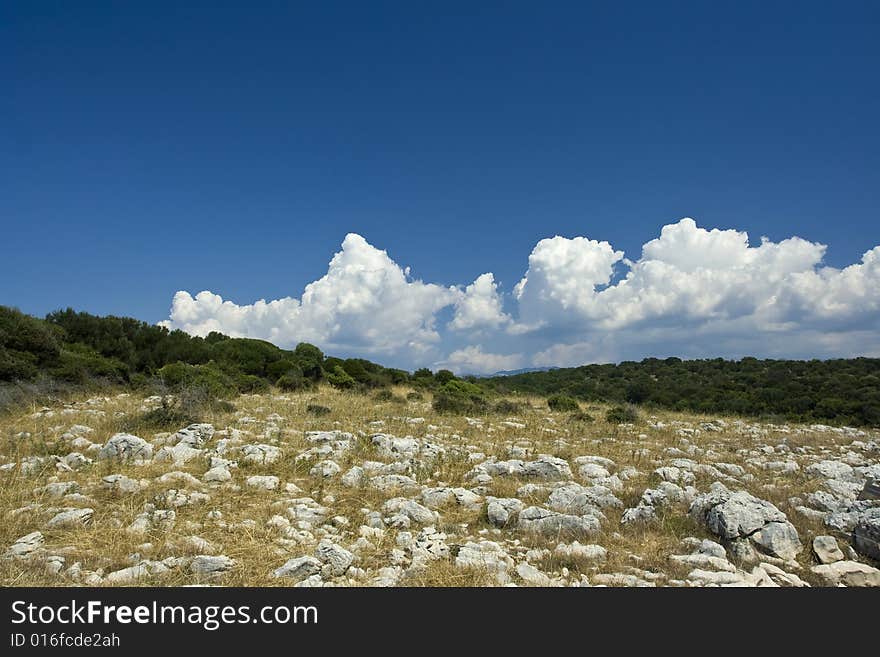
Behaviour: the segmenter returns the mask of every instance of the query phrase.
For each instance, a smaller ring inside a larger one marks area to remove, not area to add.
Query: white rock
[[[272,573],[272,577],[289,579],[295,582],[301,581],[313,575],[320,573],[322,564],[319,560],[311,556],[304,556],[291,559],[284,564]]]
[[[236,565],[236,561],[224,555],[215,556],[209,555],[199,555],[194,557],[190,564],[190,571],[194,574],[205,579],[215,579],[220,577],[225,573]]]
[[[332,576],[339,576],[344,574],[349,568],[353,562],[354,556],[351,552],[340,546],[328,539],[324,539],[319,543],[314,556],[329,567],[329,571]]]
[[[844,560],[845,556],[841,549],[840,549],[836,540],[833,536],[823,535],[814,537],[812,545],[813,551],[820,563],[821,564],[828,564]]]
[[[843,585],[849,587],[880,587],[880,570],[863,563],[852,561],[838,561],[833,563],[819,565],[812,568],[812,572],[819,576],[827,586]]]
[[[277,476],[261,475],[256,475],[246,478],[246,484],[249,488],[264,491],[270,491],[278,488],[280,481]]]
[[[98,460],[111,459],[117,459],[122,461],[137,460],[148,460],[152,458],[152,446],[143,439],[133,435],[124,433],[118,433],[111,437],[97,453]]]
[[[80,509],[70,509],[60,512],[47,522],[46,527],[50,529],[64,529],[84,526],[90,522],[94,513],[94,509],[90,508],[84,508]]]
[[[16,558],[26,558],[39,551],[42,547],[45,541],[43,534],[38,531],[34,531],[17,539],[9,549],[3,555],[3,559]]]

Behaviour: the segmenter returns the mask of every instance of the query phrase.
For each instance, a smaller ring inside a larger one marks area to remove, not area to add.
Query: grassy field
[[[787,568],[809,583],[820,583],[810,569],[816,562],[808,545],[814,536],[829,533],[820,520],[794,510],[806,495],[819,489],[824,481],[808,475],[804,468],[819,459],[846,458],[854,444],[877,440],[877,433],[791,426],[762,425],[742,420],[642,410],[638,422],[624,426],[604,422],[606,407],[583,405],[595,422],[573,420],[570,413],[551,412],[543,399],[529,399],[515,416],[489,415],[476,418],[434,413],[427,392],[422,400],[406,400],[409,389],[397,388],[391,401],[325,387],[307,393],[247,395],[231,400],[233,407],[203,409],[201,419],[216,428],[203,453],[181,466],[152,460],[139,463],[96,459],[97,449],[116,433],[128,432],[153,443],[154,455],[167,435],[184,426],[161,431],[149,414],[160,402],[130,394],[72,400],[45,408],[34,407],[0,416],[0,508],[0,552],[31,531],[42,531],[45,543],[34,559],[0,559],[0,583],[5,586],[102,584],[106,575],[145,561],[167,563],[163,571],[125,583],[144,585],[185,585],[207,580],[186,566],[194,554],[226,555],[235,562],[212,581],[226,585],[289,586],[291,581],[271,574],[289,559],[313,554],[320,539],[328,538],[355,554],[351,570],[331,582],[342,585],[366,585],[382,569],[399,565],[404,574],[396,584],[418,586],[483,586],[504,582],[485,569],[456,566],[456,556],[464,544],[486,540],[498,543],[511,559],[508,581],[522,585],[536,582],[521,577],[512,564],[530,563],[557,584],[616,582],[602,575],[629,575],[659,584],[685,585],[690,568],[670,561],[686,537],[716,538],[687,513],[687,503],[663,508],[654,522],[620,525],[621,508],[606,509],[601,529],[579,542],[605,547],[605,561],[562,556],[555,548],[566,537],[531,534],[490,524],[484,503],[469,507],[454,503],[438,509],[434,525],[449,553],[414,566],[409,547],[422,526],[365,528],[367,515],[396,497],[418,498],[417,493],[342,485],[342,475],[365,462],[395,463],[423,487],[462,487],[476,490],[481,497],[517,497],[527,506],[543,506],[552,487],[516,476],[495,476],[480,489],[467,476],[474,466],[490,458],[532,460],[543,453],[567,460],[577,481],[576,457],[595,456],[610,459],[622,485],[615,493],[625,508],[635,506],[645,490],[657,483],[651,472],[682,456],[701,464],[733,464],[746,472],[727,485],[773,503],[788,516],[806,547]],[[318,458],[301,455],[314,446],[307,431],[338,431],[351,433],[348,449],[332,457],[341,470],[329,478],[310,473]],[[379,432],[443,447],[436,458],[394,459],[381,452],[369,437]],[[229,455],[242,444],[267,444],[280,448],[282,457],[272,464],[249,463]],[[140,535],[127,529],[145,509],[174,509],[174,527],[153,526]],[[323,521],[299,527],[285,510],[305,497],[328,510]],[[47,528],[47,522],[62,509],[94,508],[92,520],[79,527]],[[228,483],[202,482],[211,456],[235,460]],[[136,492],[122,493],[111,491],[101,478],[119,473],[139,482]],[[74,450],[95,461],[78,469],[59,468],[57,461]],[[280,484],[273,490],[257,490],[246,484],[253,475],[277,476]],[[712,474],[696,470],[692,486],[702,493],[717,479]],[[70,428],[75,425],[90,427],[81,440],[74,449]],[[866,463],[878,463],[879,453],[863,450],[858,456]],[[786,471],[766,463],[795,462],[798,469]],[[330,412],[317,417],[308,406],[323,405]],[[74,482],[67,490],[46,484]],[[64,564],[53,568],[46,565],[49,557]]]

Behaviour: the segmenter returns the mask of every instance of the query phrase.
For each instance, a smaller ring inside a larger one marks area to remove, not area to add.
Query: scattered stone
[[[315,557],[327,566],[331,576],[339,576],[345,574],[353,562],[355,556],[350,552],[326,538],[319,543],[315,553]]]
[[[859,562],[846,560],[815,566],[810,570],[822,579],[825,586],[870,587],[880,587],[880,570]]]
[[[268,465],[276,462],[281,458],[282,454],[281,450],[277,447],[265,444],[249,444],[241,447],[241,452],[243,456],[243,461],[250,463],[261,465]]]
[[[148,460],[152,458],[153,450],[152,446],[143,439],[133,435],[124,433],[118,433],[111,437],[103,447],[97,452],[97,460],[114,459],[122,461],[143,460]]]
[[[494,526],[502,528],[515,525],[517,521],[517,516],[523,510],[524,505],[521,500],[514,498],[505,498],[487,497],[487,514],[489,522]]]
[[[853,529],[853,545],[856,551],[860,554],[871,558],[880,562],[880,507],[875,507],[867,510],[861,516]]]
[[[46,523],[46,528],[51,529],[67,529],[84,526],[90,522],[94,513],[94,509],[90,508],[84,508],[80,509],[69,509],[58,513]]]
[[[247,477],[246,484],[249,488],[257,490],[268,491],[274,490],[278,488],[280,481],[278,477],[265,475],[256,475]]]
[[[295,582],[299,582],[311,576],[321,572],[322,563],[317,558],[310,556],[304,556],[288,560],[285,564],[273,571],[272,577],[289,579]]]
[[[482,540],[478,542],[468,542],[460,548],[455,560],[455,567],[460,568],[473,568],[487,571],[491,573],[504,574],[514,566],[513,560],[497,542]]]
[[[217,556],[207,555],[199,555],[194,557],[190,564],[190,572],[201,578],[211,580],[219,578],[237,564],[234,560],[224,555]]]
[[[232,479],[232,475],[228,468],[224,466],[219,466],[209,469],[203,476],[203,481],[210,483],[222,483],[230,481]]]
[[[3,559],[25,559],[40,551],[45,541],[43,534],[39,531],[35,531],[19,538],[13,544],[3,555]]]
[[[529,585],[541,587],[546,587],[551,585],[551,579],[547,575],[528,563],[523,562],[517,565],[516,570],[517,574]]]
[[[575,540],[571,544],[561,543],[557,544],[554,553],[557,558],[575,561],[586,561],[594,563],[602,563],[606,561],[607,557],[607,549],[599,545],[591,544],[584,545]]]
[[[102,478],[102,483],[105,489],[115,494],[134,494],[140,492],[149,485],[146,481],[139,481],[121,474],[111,474]]]
[[[828,564],[844,560],[846,555],[841,551],[835,538],[827,535],[823,535],[815,537],[812,543],[813,552],[821,564]]]
[[[521,530],[528,532],[549,535],[579,537],[589,536],[599,531],[600,527],[600,519],[594,515],[577,515],[565,514],[538,507],[533,506],[523,510],[519,515],[518,526]]]

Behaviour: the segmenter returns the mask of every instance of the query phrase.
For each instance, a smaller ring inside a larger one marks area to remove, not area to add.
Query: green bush
[[[523,403],[515,402],[505,399],[503,399],[495,403],[492,407],[492,411],[495,413],[507,415],[515,415],[521,413],[524,407]]]
[[[266,392],[270,390],[270,386],[267,380],[255,375],[239,374],[234,377],[235,386],[239,392],[249,394],[256,394]]]
[[[0,346],[0,381],[21,381],[30,380],[36,377],[39,371],[32,354],[13,351]]]
[[[560,394],[559,394],[548,397],[547,404],[550,409],[554,411],[566,412],[575,411],[579,411],[580,407],[578,401],[572,397]]]
[[[68,346],[60,351],[57,365],[49,369],[52,375],[62,380],[77,383],[83,383],[92,378],[104,378],[119,383],[125,381],[128,376],[128,369],[125,364],[115,359],[105,358],[86,345],[74,344]]]
[[[637,422],[639,417],[636,408],[630,405],[625,406],[615,406],[606,413],[606,422],[613,423],[619,424],[624,423],[633,423]]]
[[[590,414],[586,412],[582,411],[572,413],[569,417],[569,421],[573,422],[584,423],[590,423],[595,421],[595,418]]]
[[[293,355],[293,359],[297,366],[301,369],[303,376],[315,382],[319,381],[323,376],[324,371],[323,368],[325,360],[323,352],[317,347],[308,343],[299,343],[294,350]]]
[[[176,391],[187,389],[199,389],[216,398],[235,394],[238,389],[233,379],[213,363],[202,365],[190,365],[178,362],[164,366],[157,373],[166,386],[170,389]]]
[[[277,379],[276,386],[285,391],[296,391],[308,389],[313,386],[311,379],[306,378],[299,367],[294,367]]]
[[[484,413],[488,408],[488,403],[484,396],[484,392],[480,387],[465,381],[456,379],[447,382],[435,393],[432,405],[435,411],[442,413],[473,414]]]
[[[410,391],[406,396],[407,401],[423,401],[424,397],[421,392],[414,391]]]
[[[328,383],[334,387],[340,389],[352,389],[357,383],[355,379],[339,365],[336,365],[331,373],[328,374],[326,378]]]
[[[456,378],[453,372],[449,370],[445,369],[440,369],[434,376],[435,381],[441,386],[452,380]]]
[[[211,353],[215,362],[224,370],[262,377],[267,377],[269,365],[283,359],[284,352],[273,344],[260,340],[242,338],[219,341],[214,344]]]
[[[307,404],[306,411],[311,414],[317,416],[323,416],[327,415],[331,413],[331,409],[325,406],[320,405],[316,404]]]
[[[406,383],[409,381],[409,373],[404,370],[393,368],[387,368],[385,371],[392,385],[398,385]]]
[[[401,404],[406,403],[406,399],[401,396],[395,394],[390,390],[385,389],[375,392],[374,399],[379,402],[388,402]]]

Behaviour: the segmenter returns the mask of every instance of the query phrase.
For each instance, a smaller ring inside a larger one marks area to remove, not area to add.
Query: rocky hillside
[[[513,418],[498,414],[476,418],[434,413],[429,399],[406,398],[402,389],[382,400],[323,387],[305,393],[245,395],[208,411],[201,422],[158,433],[148,422],[163,400],[123,394],[35,409],[5,418],[0,426],[0,579],[3,585],[179,585],[197,583],[294,586],[512,585],[529,586],[880,586],[880,491],[880,436],[876,431],[820,426],[777,425],[659,412],[629,425],[582,421],[550,410],[536,398]],[[604,408],[594,405],[592,415],[604,418]]]

